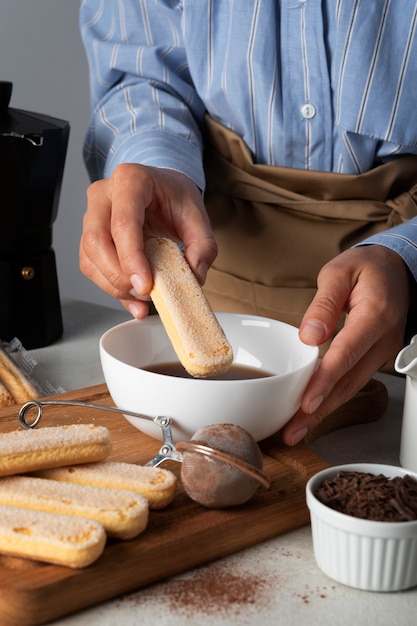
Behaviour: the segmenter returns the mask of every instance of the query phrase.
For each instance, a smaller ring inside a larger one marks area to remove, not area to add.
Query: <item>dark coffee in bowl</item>
[[[208,379],[211,380],[243,380],[265,378],[275,375],[260,368],[235,364],[237,365],[232,365],[228,371],[218,376]],[[179,362],[167,362],[153,365],[143,368],[146,371],[175,377],[186,378],[193,378],[183,367]]]

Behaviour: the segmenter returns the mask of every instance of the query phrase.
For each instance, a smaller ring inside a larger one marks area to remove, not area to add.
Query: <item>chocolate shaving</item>
[[[340,471],[331,479],[324,481],[315,493],[316,497],[324,504],[337,511],[355,517],[377,521],[411,521],[417,519],[417,481],[410,476],[388,478],[381,474],[377,475],[371,473],[351,471]]]

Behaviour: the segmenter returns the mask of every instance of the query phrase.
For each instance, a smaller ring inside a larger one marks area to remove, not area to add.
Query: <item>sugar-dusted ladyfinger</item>
[[[91,463],[67,467],[63,467],[37,472],[36,475],[41,477],[55,480],[115,489],[125,489],[144,495],[148,501],[150,509],[161,509],[171,503],[175,495],[177,479],[171,471],[165,469],[122,462],[103,461],[98,463]]]
[[[87,462],[100,461],[106,458],[110,454],[112,446],[110,434],[107,428],[90,424],[74,424],[66,426],[43,427],[26,430],[18,430],[0,434],[0,476],[31,472],[40,469]]]
[[[111,489],[62,482],[27,476],[10,476],[0,478],[0,504],[67,515],[85,517],[93,519],[102,524],[106,532],[110,536],[121,539],[130,539],[138,535],[145,530],[148,520],[148,501],[144,496],[127,490]]]
[[[153,287],[150,294],[171,342],[180,361],[189,374],[195,377],[209,377],[218,375],[228,370],[232,364],[233,356],[232,349],[198,281],[177,244],[165,238],[150,238],[145,245],[145,252],[153,273]]]
[[[94,520],[64,515],[60,515],[20,508],[12,506],[0,505],[0,553],[77,568],[86,567],[92,563],[102,554],[106,540],[106,534],[102,525]]]

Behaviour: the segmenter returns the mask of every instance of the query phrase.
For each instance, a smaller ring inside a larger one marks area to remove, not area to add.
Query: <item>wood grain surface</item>
[[[277,435],[261,443],[264,460],[264,469],[273,481],[269,490],[260,489],[251,501],[241,506],[224,510],[209,510],[191,501],[183,490],[179,479],[175,501],[163,511],[151,511],[148,528],[136,539],[128,541],[109,541],[102,556],[92,566],[79,570],[7,556],[0,556],[0,625],[5,626],[32,626],[39,625],[136,589],[305,525],[310,522],[305,500],[305,485],[309,477],[326,466],[308,447],[313,438],[330,430],[355,423],[377,420],[384,412],[387,405],[387,393],[383,384],[373,380],[361,394],[327,419],[308,440],[293,448],[283,447]],[[107,426],[114,442],[110,459],[145,464],[158,452],[161,442],[142,434],[120,415],[96,409],[56,405],[45,407],[41,421],[37,427],[81,422]],[[78,400],[113,405],[105,384],[67,393],[53,399]],[[0,433],[20,428],[17,418],[18,407],[0,410]],[[180,476],[180,464],[171,462],[163,465]]]

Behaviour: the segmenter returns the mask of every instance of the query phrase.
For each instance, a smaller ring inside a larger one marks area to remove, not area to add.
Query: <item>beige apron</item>
[[[317,274],[323,265],[342,251],[370,235],[379,232],[417,215],[417,156],[408,156],[380,166],[364,174],[350,175],[302,170],[254,164],[249,149],[238,136],[213,120],[207,118],[207,146],[205,154],[205,170],[208,183],[205,195],[205,201],[219,248],[219,254],[208,274],[205,291],[213,308],[218,311],[231,311],[256,314],[278,319],[299,327],[304,312],[315,294]]]

